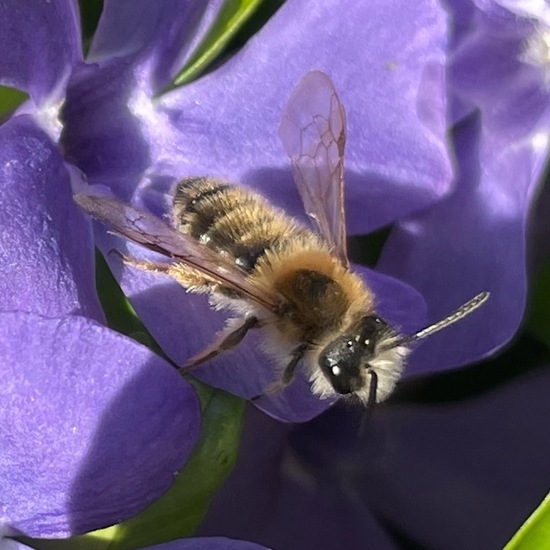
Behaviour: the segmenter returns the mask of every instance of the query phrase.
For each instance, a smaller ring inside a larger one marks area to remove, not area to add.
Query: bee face
[[[342,394],[356,393],[362,390],[367,383],[367,371],[375,366],[368,363],[376,358],[376,352],[378,345],[382,340],[386,340],[391,333],[389,325],[376,315],[369,315],[363,317],[347,331],[331,342],[323,349],[319,357],[319,365],[323,373],[337,393]]]

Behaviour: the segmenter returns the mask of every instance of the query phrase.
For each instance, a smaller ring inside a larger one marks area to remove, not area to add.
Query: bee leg
[[[168,273],[169,267],[170,269],[170,264],[166,264],[157,262],[143,261],[137,260],[124,255],[119,250],[115,249],[111,249],[108,253],[119,256],[125,265],[138,268],[146,271],[158,273]]]
[[[292,355],[292,359],[286,367],[283,373],[280,383],[282,385],[282,389],[291,383],[293,379],[298,365],[308,348],[308,343],[304,343],[299,346],[293,350]]]
[[[264,392],[251,398],[250,401],[255,401],[268,394],[278,393],[286,388],[292,381],[299,363],[305,354],[308,348],[308,343],[303,343],[293,350],[290,361],[284,370],[281,379],[269,385]]]
[[[164,263],[138,260],[126,256],[116,249],[111,249],[109,253],[120,257],[124,264],[128,266],[155,273],[162,273],[168,275],[190,292],[210,292],[213,283],[200,273],[186,266],[182,263]]]
[[[366,406],[363,410],[360,421],[358,432],[358,437],[361,437],[365,435],[368,421],[370,418],[375,405],[376,405],[376,397],[378,382],[378,376],[374,370],[370,370],[369,373],[371,377],[370,381],[369,390],[369,396],[367,401]]]
[[[228,333],[222,333],[219,338],[198,354],[190,358],[179,370],[184,373],[202,363],[215,357],[224,351],[231,349],[240,343],[248,331],[253,328],[257,328],[260,323],[257,317],[250,316],[245,319],[244,323],[234,330]]]

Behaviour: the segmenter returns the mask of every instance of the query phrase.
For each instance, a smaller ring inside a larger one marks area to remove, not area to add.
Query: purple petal
[[[30,3],[13,0],[0,5],[0,73],[0,82],[5,85],[20,89],[28,93],[36,104],[40,105],[47,99],[58,100],[63,86],[73,65],[82,58],[79,19],[77,3],[72,1],[60,1]]]
[[[2,196],[0,215],[0,310],[15,310],[39,313],[45,316],[54,317],[69,313],[78,313],[102,321],[103,317],[95,291],[93,255],[93,242],[90,223],[73,202],[69,172],[54,143],[28,116],[17,116],[0,127],[0,189]]]
[[[172,483],[174,474],[182,468],[196,440],[199,430],[199,406],[194,391],[167,363],[142,346],[90,320],[77,316],[49,319],[28,313],[5,313],[0,315],[0,354],[3,364],[0,387],[0,477],[3,481],[0,522],[10,525],[11,529],[30,536],[60,537],[81,533],[118,522],[138,512],[161,495]]]
[[[518,20],[517,16],[528,19],[537,19],[541,21],[548,22],[550,17],[550,8],[544,0],[536,0],[532,1],[528,0],[472,0],[472,3],[476,5],[478,9],[488,14],[492,17],[497,18],[508,23],[509,28],[518,27]]]
[[[292,89],[308,69],[322,69],[331,76],[348,114],[347,169],[347,208],[350,231],[364,233],[432,200],[447,191],[451,174],[445,144],[444,102],[445,22],[442,12],[431,1],[417,2],[325,2],[314,11],[302,2],[286,3],[242,51],[227,63],[204,78],[167,96],[158,104],[179,134],[172,156],[176,174],[187,175],[192,172],[218,175],[246,183],[279,200],[295,214],[303,214],[290,174],[289,163],[277,138],[277,130],[283,109]],[[158,145],[152,157],[166,159],[167,139],[159,141],[160,127],[149,123],[149,141]],[[357,20],[369,22],[364,32],[356,32]],[[368,53],[358,61],[357,51]]]
[[[190,357],[200,351],[213,341],[215,334],[223,328],[227,315],[210,309],[206,295],[187,294],[183,288],[165,275],[146,273],[139,269],[122,266],[118,258],[108,254],[108,260],[125,293],[129,297],[136,312],[166,354],[177,364],[183,364]],[[226,352],[193,371],[193,375],[212,386],[223,389],[246,399],[250,399],[263,393],[269,385],[277,380],[277,372],[272,362],[261,350],[259,331],[253,331],[234,349]],[[406,333],[421,327],[425,320],[425,304],[420,295],[412,288],[399,281],[364,268],[358,268],[376,297],[377,311],[389,322]],[[304,376],[297,374],[297,380],[281,394],[269,394],[254,403],[274,418],[284,421],[299,422],[306,421],[319,414],[332,404],[333,400],[321,400],[313,395]],[[123,241],[107,237],[100,233],[101,247],[105,252],[114,248],[125,250]],[[131,257],[150,257],[138,247],[131,245],[127,254]]]
[[[138,184],[145,186],[157,177],[178,178],[187,175],[208,174],[250,184],[294,214],[304,215],[290,172],[290,164],[276,135],[281,113],[293,87],[307,70],[320,67],[331,75],[348,113],[349,132],[346,164],[348,221],[350,231],[364,233],[427,204],[448,191],[451,173],[446,147],[444,67],[445,61],[445,20],[441,9],[431,0],[413,3],[395,0],[364,3],[330,1],[313,11],[301,2],[288,1],[238,55],[203,79],[165,96],[152,100],[157,91],[151,83],[151,69],[146,62],[133,67],[126,58],[74,78],[69,88],[66,107],[64,146],[70,158],[89,176],[90,182],[109,185],[117,195],[129,199]],[[363,32],[356,32],[356,20],[369,21]],[[367,52],[358,64],[357,51]]]
[[[198,538],[194,538],[177,540],[162,544],[144,548],[144,550],[268,550],[267,548],[259,544],[252,542],[232,539],[224,537],[206,537]]]
[[[351,550],[369,548],[380,550],[396,549],[394,545],[372,515],[368,513],[358,515],[356,506],[345,498],[344,492],[331,487],[328,479],[312,479],[296,460],[296,456],[288,444],[291,427],[273,421],[250,407],[247,412],[238,462],[224,485],[215,496],[208,513],[199,530],[199,534],[206,535],[222,532],[229,536],[254,540],[273,548],[297,548],[307,550],[346,548]]]
[[[472,21],[475,15],[476,9],[471,0],[448,0],[445,5],[450,20],[449,29],[449,44],[451,48],[454,48],[455,44],[462,42],[471,31],[473,26]]]
[[[446,315],[462,302],[483,289],[492,293],[487,304],[470,318],[434,337],[424,344],[412,358],[410,370],[428,371],[460,365],[478,359],[506,343],[513,335],[521,319],[525,302],[525,228],[527,213],[535,187],[541,175],[548,148],[548,94],[539,74],[519,59],[520,51],[534,26],[533,21],[522,20],[492,2],[483,2],[485,11],[472,18],[472,34],[459,36],[450,70],[453,92],[466,99],[481,112],[482,129],[477,128],[474,120],[464,121],[455,133],[459,176],[456,193],[425,214],[399,226],[388,242],[380,264],[381,269],[410,283],[422,292],[428,304],[430,322]],[[457,14],[462,15],[463,2],[451,2]]]
[[[483,109],[484,115],[484,123],[489,130],[512,139],[518,139],[535,129],[540,122],[541,114],[547,111],[550,98],[544,72],[541,68],[529,64],[522,60],[527,42],[536,31],[536,25],[531,21],[522,21],[509,14],[513,18],[514,26],[510,31],[508,20],[483,18],[479,15],[476,32],[461,44],[453,56],[450,71],[450,80],[454,92],[474,105]]]
[[[96,66],[81,66],[76,69],[67,87],[65,103],[63,109],[64,130],[61,140],[66,159],[80,168],[86,175],[89,182],[107,185],[116,191],[119,196],[128,199],[151,161],[147,144],[141,133],[139,120],[133,116],[128,106],[133,90],[137,90],[133,68],[127,60],[117,60],[100,69]]]
[[[466,364],[492,352],[506,343],[514,334],[522,318],[526,292],[525,255],[525,226],[529,205],[543,166],[546,148],[536,147],[536,141],[510,144],[501,142],[494,136],[481,132],[474,119],[456,131],[456,146],[460,177],[454,194],[422,215],[399,225],[388,239],[379,264],[380,269],[410,284],[421,292],[428,305],[428,320],[434,322],[444,317],[461,304],[481,291],[491,291],[488,302],[466,319],[429,338],[410,359],[411,372],[428,372]]]
[[[197,28],[205,23],[200,21],[206,12],[210,12],[206,19],[210,20],[219,7],[220,1],[206,3],[189,0],[166,0],[162,2],[151,2],[147,0],[105,0],[102,13],[88,56],[88,62],[102,62],[112,58],[147,56],[155,66],[151,68],[155,85],[158,89],[168,84],[178,71],[182,68],[185,56],[196,43]]]

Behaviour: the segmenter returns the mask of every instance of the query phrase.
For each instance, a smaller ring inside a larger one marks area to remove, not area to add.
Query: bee
[[[325,398],[351,394],[367,405],[384,400],[390,395],[401,375],[412,344],[462,319],[487,300],[489,292],[482,292],[440,321],[412,335],[402,335],[376,313],[374,294],[361,278],[351,270],[347,256],[343,182],[346,127],[344,110],[329,76],[319,71],[313,71],[306,74],[294,90],[283,113],[278,134],[291,160],[294,178],[306,211],[316,229],[309,229],[274,206],[258,194],[241,186],[208,177],[191,177],[178,182],[174,195],[171,226],[148,212],[136,209],[114,198],[77,194],[74,199],[82,208],[122,237],[171,259],[167,264],[123,258],[128,264],[150,271],[169,275],[189,291],[208,294],[213,307],[228,309],[233,313],[225,328],[205,350],[188,360],[181,368],[186,371],[238,345],[250,330],[261,330],[264,350],[280,368],[280,375],[271,390],[281,390],[291,382],[297,369],[303,368],[310,382],[313,394]]]

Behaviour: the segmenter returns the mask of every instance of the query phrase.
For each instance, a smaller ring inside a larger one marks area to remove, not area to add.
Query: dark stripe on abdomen
[[[209,199],[220,193],[225,191],[229,186],[226,184],[221,184],[217,187],[208,189],[200,192],[188,201],[185,207],[185,212],[199,213],[201,204],[204,200]]]
[[[235,250],[235,263],[242,269],[248,273],[250,273],[254,270],[256,265],[259,260],[266,252],[269,249],[274,245],[266,240],[258,242],[246,246],[242,246],[242,251]]]
[[[236,265],[247,273],[251,273],[262,256],[280,240],[281,236],[270,231],[275,215],[270,208],[252,194],[234,185],[207,178],[195,178],[181,182],[177,188],[174,201],[176,210],[175,223],[178,228],[217,252],[224,252],[234,259]]]
[[[207,178],[195,178],[180,182],[177,187],[174,202],[177,212],[176,226],[198,240],[209,231],[212,226],[227,208],[224,204],[230,202],[221,200],[233,186]]]

